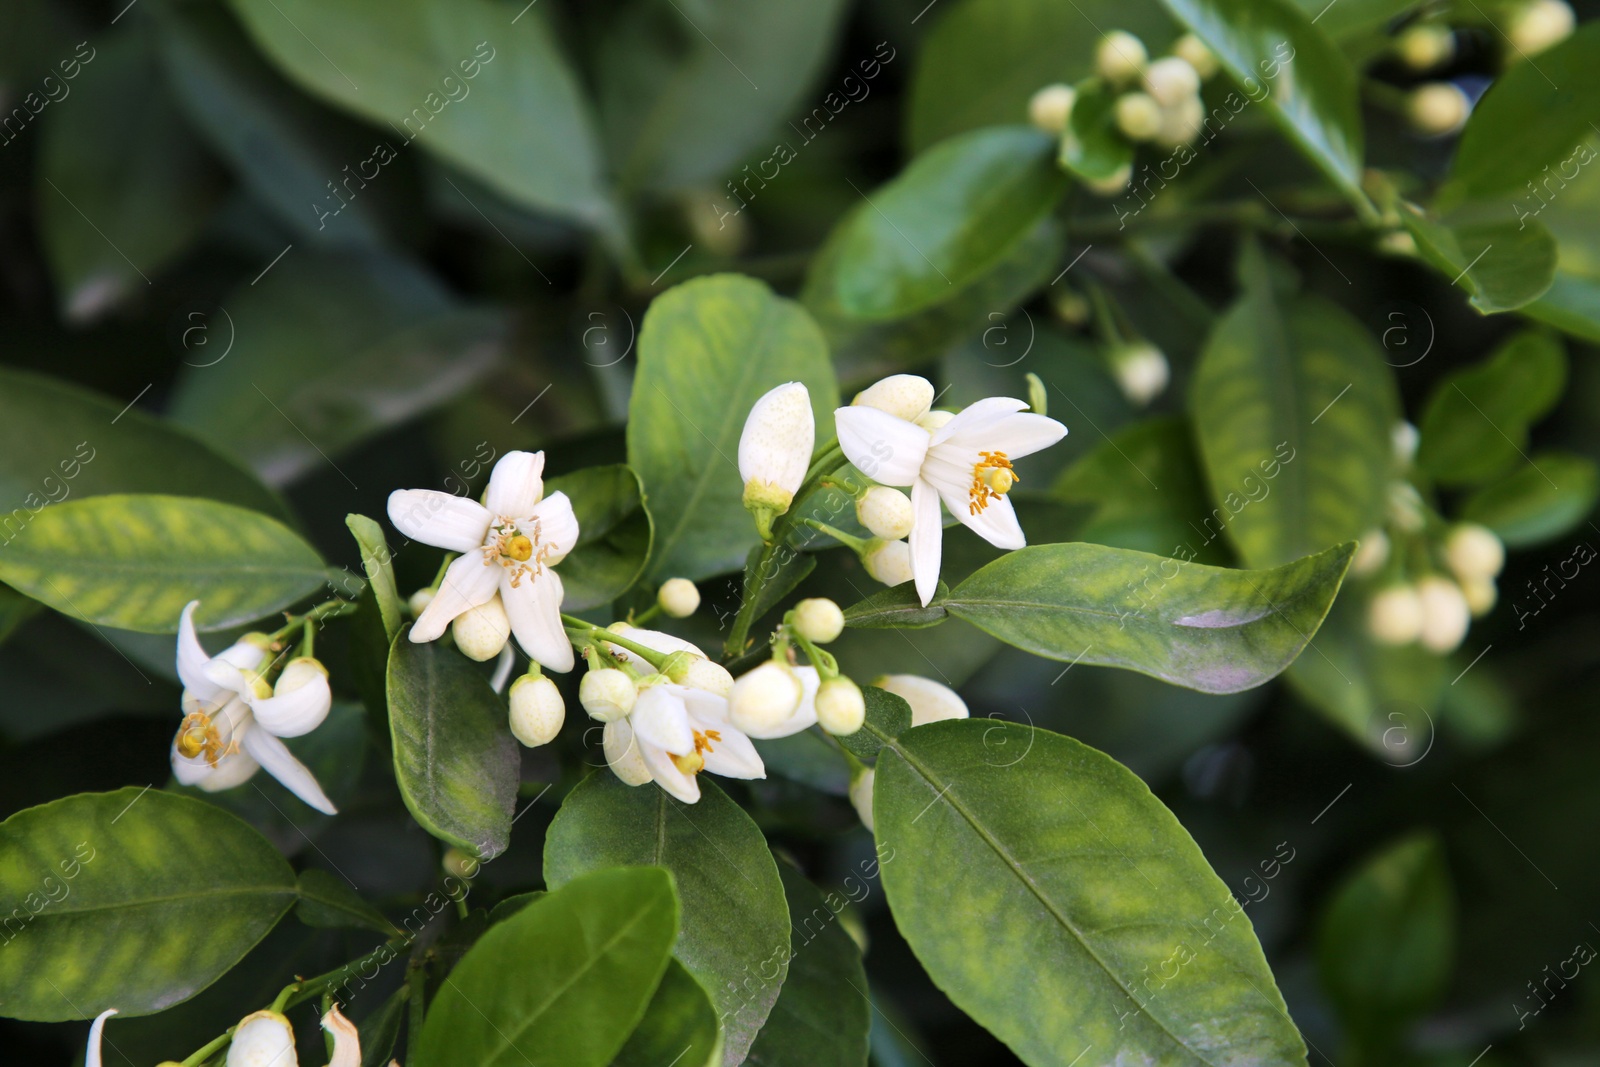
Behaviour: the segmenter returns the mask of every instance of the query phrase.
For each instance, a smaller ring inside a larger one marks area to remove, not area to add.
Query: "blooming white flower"
[[[747,417],[740,439],[738,465],[744,484],[743,503],[756,516],[764,535],[769,531],[771,518],[786,512],[805,478],[814,448],[814,419],[807,389],[803,383],[791,382],[772,389],[757,400]]]
[[[118,1013],[118,1009],[110,1008],[98,1015],[92,1023],[85,1054],[84,1067],[102,1067],[102,1035],[105,1024],[109,1017]]]
[[[236,1029],[225,1062],[227,1067],[299,1067],[291,1024],[281,1013],[263,1010],[254,1013],[241,1020]]]
[[[932,433],[912,422],[869,406],[855,405],[835,410],[836,427],[841,448],[853,464],[884,485],[910,486],[914,520],[909,543],[912,570],[920,600],[926,606],[936,589],[942,551],[941,499],[954,516],[983,538],[1001,549],[1020,549],[1027,542],[1006,494],[1016,480],[1011,461],[1052,445],[1067,433],[1066,427],[1049,417],[1025,412],[1026,402],[997,396],[977,401]]]
[[[498,592],[517,641],[527,655],[548,669],[562,673],[573,668],[574,655],[559,614],[564,588],[553,568],[576,546],[580,528],[568,497],[560,491],[545,497],[543,480],[544,452],[510,451],[495,464],[483,504],[436,490],[397,490],[389,496],[388,513],[397,530],[416,541],[463,554],[447,568],[438,592],[421,613],[409,634],[413,642],[435,641],[458,615],[489,601]]]
[[[548,743],[556,737],[564,721],[565,711],[564,701],[558,688],[551,679],[541,676],[536,677],[525,674],[512,684],[509,693],[509,723],[511,731],[518,741],[527,747],[538,747]]]
[[[727,699],[705,690],[663,680],[643,686],[628,719],[606,724],[606,757],[619,778],[631,785],[644,783],[637,779],[641,763],[649,778],[673,796],[686,803],[696,803],[701,795],[696,776],[703,770],[726,777],[746,779],[765,779],[765,768],[749,737],[729,722]]]
[[[968,718],[970,714],[967,705],[953,689],[931,679],[911,674],[893,674],[880,677],[871,684],[904,699],[911,709],[913,727],[943,720]]]
[[[337,811],[309,770],[295,758],[279,738],[304,735],[322,724],[332,705],[325,669],[313,659],[293,660],[279,677],[277,688],[270,688],[256,672],[266,657],[265,641],[242,640],[215,657],[208,657],[198,640],[192,618],[199,601],[191,601],[181,614],[177,646],[177,670],[184,687],[181,704],[185,717],[171,748],[171,766],[178,781],[213,793],[245,783],[262,767],[311,807],[330,815]]]

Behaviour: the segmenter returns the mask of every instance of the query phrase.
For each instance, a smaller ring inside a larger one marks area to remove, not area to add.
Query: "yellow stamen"
[[[973,479],[969,494],[969,514],[974,515],[982,513],[991,501],[1003,497],[1020,478],[1015,474],[1010,461],[1004,452],[979,452],[980,461],[973,467]]]
[[[221,741],[220,733],[211,717],[203,712],[196,711],[186,715],[175,743],[178,753],[189,760],[204,755],[209,766],[215,768],[220,758],[238,751],[237,742],[230,741],[226,745]]]

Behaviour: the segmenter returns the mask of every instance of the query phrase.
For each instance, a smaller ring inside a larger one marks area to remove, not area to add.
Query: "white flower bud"
[[[827,598],[809,598],[799,602],[794,609],[794,625],[797,632],[806,639],[817,644],[826,644],[836,639],[843,630],[845,623],[844,615],[838,604]]]
[[[875,770],[869,767],[861,767],[855,772],[849,787],[849,798],[864,826],[870,831],[875,830],[873,816],[873,798]]]
[[[1148,56],[1145,46],[1139,38],[1127,32],[1118,30],[1105,35],[1097,46],[1095,56],[1096,69],[1100,76],[1115,85],[1130,83],[1139,77],[1145,67]]]
[[[510,715],[509,719],[511,731],[518,741],[528,747],[537,747],[548,743],[556,737],[564,721],[565,713],[564,702],[557,686],[551,679],[541,676],[522,675],[512,685],[509,692]]]
[[[1497,600],[1497,585],[1491,578],[1475,578],[1466,580],[1461,583],[1461,590],[1472,617],[1482,617],[1490,612]]]
[[[808,391],[802,383],[790,382],[770,390],[755,403],[746,419],[739,445],[739,471],[745,484],[744,504],[750,510],[765,509],[775,516],[786,512],[808,469],[814,445],[814,421]]]
[[[1218,70],[1218,63],[1215,56],[1207,46],[1193,33],[1188,33],[1179,38],[1172,47],[1172,53],[1186,61],[1196,72],[1202,80],[1209,80]]]
[[[637,694],[633,679],[624,671],[613,668],[602,668],[588,671],[579,682],[579,702],[590,717],[601,722],[610,722],[627,716],[632,710]]]
[[[730,695],[735,683],[730,673],[722,666],[703,656],[690,658],[669,675],[671,680],[691,688],[703,690],[724,698]]]
[[[897,374],[885,378],[857,394],[852,401],[852,406],[869,406],[909,421],[914,421],[928,412],[935,396],[935,390],[928,380],[919,376],[907,374]]]
[[[1036,128],[1049,135],[1058,136],[1066,129],[1075,100],[1075,90],[1070,86],[1057,83],[1039,90],[1031,97],[1028,107],[1029,120]]]
[[[609,767],[624,784],[635,787],[650,782],[652,777],[628,719],[619,719],[606,724],[603,733],[603,749]]]
[[[1142,92],[1129,92],[1120,97],[1115,104],[1115,117],[1119,130],[1132,141],[1143,141],[1152,139],[1162,127],[1162,107],[1150,96]]]
[[[1405,645],[1417,640],[1422,631],[1424,611],[1417,589],[1401,583],[1382,590],[1373,597],[1369,606],[1368,629],[1375,640],[1386,645]]]
[[[913,576],[910,558],[909,544],[903,540],[886,541],[873,540],[861,557],[865,569],[873,579],[888,586],[897,586],[912,580]]]
[[[1433,69],[1448,61],[1454,55],[1454,40],[1450,27],[1434,23],[1419,23],[1407,28],[1397,37],[1394,44],[1395,52],[1403,64],[1414,71],[1421,72]]]
[[[1507,36],[1513,46],[1514,54],[1507,59],[1513,60],[1541,52],[1565,39],[1573,32],[1576,21],[1573,9],[1564,0],[1535,0],[1512,19]]]
[[[1465,637],[1470,623],[1469,605],[1460,587],[1450,580],[1437,575],[1431,575],[1418,582],[1417,592],[1422,608],[1421,642],[1426,649],[1439,654],[1446,654],[1456,649]]]
[[[1098,196],[1109,197],[1120,194],[1128,185],[1132,174],[1132,164],[1125,164],[1107,178],[1084,182],[1086,187]]]
[[[420,616],[436,596],[436,591],[433,587],[417,589],[409,598],[407,602],[408,609],[413,616]]]
[[[237,1026],[226,1057],[226,1067],[299,1067],[292,1028],[286,1017],[276,1012],[263,1010],[245,1017]]]
[[[1163,147],[1174,148],[1192,143],[1199,135],[1205,116],[1204,106],[1198,96],[1190,96],[1169,107],[1163,107],[1161,125],[1154,138],[1155,142]]]
[[[683,578],[673,578],[662,584],[658,592],[658,604],[667,615],[674,618],[685,618],[693,614],[698,608],[701,598],[698,590],[693,582]]]
[[[1409,232],[1402,230],[1395,230],[1383,234],[1378,238],[1377,249],[1384,254],[1403,257],[1415,257],[1419,252],[1414,238]]]
[[[849,677],[839,676],[822,682],[819,687],[814,700],[818,723],[828,733],[839,735],[850,735],[860,730],[864,722],[865,712],[864,697],[859,687]]]
[[[511,625],[500,597],[497,592],[485,604],[466,610],[452,622],[452,635],[458,648],[471,659],[483,662],[498,656],[510,637]]]
[[[939,409],[933,409],[918,417],[915,421],[918,426],[932,433],[943,427],[955,417],[955,412]]]
[[[799,707],[803,694],[801,681],[790,667],[777,661],[768,661],[739,678],[735,683],[729,698],[729,713],[734,726],[745,732],[765,733],[788,719]]]
[[[1390,548],[1390,543],[1385,531],[1376,527],[1362,536],[1350,567],[1350,574],[1360,577],[1370,576],[1378,571],[1388,559]]]
[[[1504,567],[1505,555],[1504,546],[1496,534],[1482,525],[1468,522],[1459,524],[1452,529],[1446,540],[1444,548],[1447,564],[1456,577],[1464,582],[1476,579],[1494,579]]]
[[[1454,133],[1464,125],[1471,108],[1470,101],[1459,87],[1449,82],[1435,82],[1422,85],[1413,90],[1406,103],[1406,113],[1413,130],[1428,137],[1440,137]]]
[[[325,1031],[333,1036],[334,1047],[327,1067],[361,1067],[361,1056],[359,1034],[356,1026],[338,1010],[335,1004],[321,1019],[321,1026]]]
[[[970,717],[968,707],[959,695],[948,686],[921,676],[906,674],[894,674],[880,677],[871,684],[904,699],[912,710],[912,726],[919,726],[938,721]]]
[[[1416,426],[1405,420],[1401,420],[1392,426],[1391,439],[1395,464],[1402,468],[1408,468],[1413,464],[1420,441],[1420,432]]]
[[[472,854],[460,848],[453,846],[445,850],[441,860],[441,867],[446,874],[457,878],[469,880],[475,878],[481,865],[478,859]]]
[[[1162,107],[1173,107],[1199,93],[1201,80],[1196,68],[1182,57],[1174,55],[1151,62],[1145,71],[1144,80],[1145,91]]]
[[[278,737],[297,737],[311,732],[325,720],[331,709],[332,697],[326,668],[313,657],[297,657],[286,666],[272,688],[270,698],[256,698],[249,701],[257,724]]]
[[[909,499],[901,490],[885,486],[872,486],[856,499],[855,506],[857,518],[875,537],[886,540],[897,540],[907,536],[912,528],[913,514]]]
[[[1170,378],[1170,369],[1164,354],[1154,345],[1145,342],[1117,346],[1110,354],[1111,370],[1122,392],[1133,403],[1141,407],[1147,405],[1166,388]]]

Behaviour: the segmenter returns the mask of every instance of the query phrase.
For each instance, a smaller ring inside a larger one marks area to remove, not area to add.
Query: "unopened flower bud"
[[[1204,107],[1198,96],[1190,96],[1169,107],[1163,107],[1161,124],[1153,139],[1163,147],[1174,148],[1192,143],[1199,135],[1205,116]]]
[[[1378,238],[1377,245],[1378,250],[1387,255],[1406,257],[1414,257],[1419,253],[1414,237],[1406,230],[1394,230],[1383,234]]]
[[[1413,129],[1428,137],[1440,137],[1454,133],[1464,125],[1471,108],[1470,101],[1459,87],[1449,82],[1435,82],[1422,85],[1413,90],[1406,102],[1406,114]]]
[[[930,433],[934,432],[941,428],[955,417],[955,412],[939,409],[933,409],[918,417],[915,421],[918,426]]]
[[[824,598],[809,598],[799,602],[794,609],[793,622],[796,631],[807,640],[817,644],[825,644],[837,639],[846,624],[843,613],[837,602]]]
[[[556,737],[564,721],[565,711],[563,698],[556,684],[549,678],[542,676],[523,675],[512,684],[509,694],[510,714],[509,719],[511,731],[518,741],[528,747],[537,747],[548,743]]]
[[[1414,462],[1420,440],[1420,432],[1416,426],[1402,419],[1392,427],[1391,440],[1395,463],[1402,468],[1409,468]]]
[[[864,567],[873,579],[888,586],[897,586],[912,580],[913,574],[911,566],[909,544],[903,540],[886,541],[873,540],[861,556]]]
[[[1395,40],[1395,52],[1403,64],[1414,71],[1421,72],[1430,70],[1448,61],[1454,55],[1454,40],[1449,26],[1434,23],[1419,23],[1405,29]]]
[[[1368,629],[1375,640],[1382,644],[1398,646],[1413,643],[1422,633],[1424,609],[1417,590],[1410,585],[1398,584],[1382,590],[1373,597],[1368,611]]]
[[[822,682],[819,687],[814,702],[818,723],[826,732],[837,735],[850,735],[861,729],[865,716],[865,706],[864,697],[859,687],[849,677],[839,676]]]
[[[276,1012],[263,1010],[245,1017],[237,1026],[226,1057],[226,1067],[299,1067],[292,1028],[286,1017]]]
[[[610,722],[627,716],[632,710],[637,694],[633,680],[626,672],[612,667],[588,671],[579,682],[579,702],[590,717],[601,722]]]
[[[428,587],[416,590],[408,599],[407,604],[408,609],[413,616],[420,616],[432,601],[437,593],[436,589]]]
[[[912,726],[919,726],[938,721],[969,717],[969,709],[960,696],[951,688],[931,679],[912,674],[893,674],[879,677],[872,684],[905,700],[912,711]]]
[[[1491,578],[1475,578],[1461,581],[1461,589],[1472,617],[1482,617],[1490,612],[1497,600],[1497,585]]]
[[[1370,576],[1378,571],[1388,559],[1391,544],[1383,529],[1374,528],[1362,536],[1350,567],[1350,574],[1360,577]]]
[[[875,537],[887,540],[896,540],[907,536],[912,528],[913,514],[909,499],[903,491],[885,486],[871,486],[856,499],[855,506],[857,518]]]
[[[1563,0],[1535,0],[1520,11],[1513,19],[1507,33],[1514,50],[1510,60],[1537,54],[1562,41],[1573,32],[1576,21],[1573,9]]]
[[[896,374],[885,378],[857,394],[852,401],[852,406],[866,406],[875,408],[909,421],[914,421],[928,412],[935,396],[935,391],[928,379],[908,374]]]
[[[1161,107],[1173,107],[1185,100],[1196,96],[1200,89],[1201,79],[1195,67],[1182,57],[1174,55],[1162,58],[1150,63],[1145,72],[1144,79],[1145,90]]]
[[[803,694],[802,684],[791,667],[777,661],[768,661],[739,678],[735,683],[729,698],[729,710],[733,725],[743,731],[765,733],[788,719],[799,707]]]
[[[1496,578],[1504,566],[1505,554],[1503,543],[1493,531],[1477,523],[1461,523],[1453,528],[1445,542],[1444,551],[1449,568],[1462,582]]]
[[[673,681],[691,688],[707,691],[717,696],[729,697],[735,683],[730,673],[722,666],[703,656],[695,656],[679,664],[669,662],[668,677]]]
[[[1029,120],[1036,128],[1049,135],[1058,136],[1066,129],[1075,100],[1075,90],[1070,86],[1057,83],[1039,90],[1030,99],[1028,107]]]
[[[744,484],[743,505],[754,514],[763,537],[769,536],[771,519],[786,512],[803,481],[811,460],[814,443],[814,421],[808,391],[802,383],[790,382],[770,390],[755,403],[746,420],[739,444],[739,471]]]
[[[1466,636],[1470,623],[1470,609],[1462,590],[1456,583],[1437,575],[1431,575],[1418,582],[1417,593],[1422,607],[1421,644],[1429,650],[1442,655],[1454,651]]]
[[[483,604],[469,609],[456,617],[452,624],[452,635],[458,648],[471,659],[483,662],[498,656],[509,639],[511,631],[510,622],[498,592]]]
[[[685,618],[691,615],[697,610],[701,599],[699,591],[693,582],[683,578],[671,578],[659,588],[657,600],[662,610],[669,616],[676,618]]]
[[[1095,54],[1096,69],[1100,76],[1115,85],[1127,84],[1137,79],[1144,70],[1148,56],[1145,46],[1139,38],[1127,32],[1118,30],[1105,35],[1097,46]]]
[[[1186,61],[1196,72],[1202,80],[1208,80],[1217,72],[1218,64],[1214,54],[1194,33],[1188,33],[1179,38],[1172,47],[1172,53]]]
[[[869,767],[860,767],[855,773],[849,786],[849,798],[864,826],[870,831],[874,830],[873,809],[873,798],[875,770]]]
[[[1155,99],[1145,93],[1135,91],[1124,94],[1115,102],[1115,117],[1118,128],[1129,140],[1144,141],[1154,138],[1162,125],[1162,109]]]
[[[1169,364],[1161,350],[1147,341],[1116,346],[1110,353],[1111,370],[1122,392],[1133,403],[1141,407],[1147,405],[1166,388],[1170,378]]]

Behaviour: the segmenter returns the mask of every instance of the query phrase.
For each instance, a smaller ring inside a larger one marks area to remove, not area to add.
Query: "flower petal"
[[[457,616],[488,601],[499,587],[503,569],[490,563],[486,564],[481,553],[475,547],[449,565],[436,594],[414,624],[410,633],[410,641],[425,642],[437,639]]]
[[[325,814],[332,815],[337,814],[337,809],[327,797],[311,772],[289,750],[283,741],[265,730],[252,728],[244,732],[243,749],[275,778],[308,805]]]
[[[908,538],[914,582],[921,604],[926,607],[936,591],[942,555],[942,530],[939,493],[930,483],[919,478],[912,487],[913,526]]]
[[[814,701],[820,684],[820,677],[815,667],[800,666],[791,668],[802,684],[802,698],[796,709],[788,718],[773,726],[763,729],[743,731],[746,736],[757,739],[768,740],[790,736],[806,729],[815,724],[817,720]],[[689,703],[690,716],[709,719],[696,704]]]
[[[306,673],[308,680],[296,688],[284,690],[284,678],[280,678],[277,689],[272,697],[251,700],[250,704],[256,723],[262,728],[279,737],[296,737],[311,732],[325,720],[331,708],[332,698],[327,676],[311,667]],[[285,674],[296,667],[292,663]]]
[[[603,750],[610,768],[623,783],[629,786],[639,786],[651,781],[652,774],[643,757],[642,749],[627,718],[607,722],[603,731]]]
[[[914,482],[928,449],[930,437],[927,431],[916,425],[872,407],[851,406],[835,409],[835,422],[839,443],[847,458],[866,476],[886,485],[909,486]]]
[[[223,692],[222,687],[210,679],[204,671],[211,660],[200,644],[191,618],[199,604],[199,600],[189,601],[181,613],[177,642],[176,669],[185,689],[203,703],[214,703]]]
[[[1005,550],[1013,550],[1025,547],[1026,540],[1009,497],[1000,497],[989,501],[985,509],[977,514],[971,514],[969,508],[954,512],[957,519],[991,544]]]
[[[661,653],[685,652],[704,657],[704,652],[694,643],[660,631],[630,626],[618,621],[607,628],[631,642]],[[625,660],[636,669],[648,673],[655,670],[646,660],[634,653],[608,641],[605,646],[614,655]]]
[[[1031,413],[1006,413],[997,419],[986,419],[979,425],[965,429],[936,443],[930,451],[937,452],[953,447],[962,450],[1001,452],[1013,460],[1039,451],[1056,443],[1067,435],[1067,428],[1057,420]]]
[[[327,1067],[361,1067],[361,1054],[358,1028],[339,1011],[336,1003],[322,1016],[321,1027],[333,1037],[334,1047]]]
[[[641,747],[644,760],[655,782],[671,795],[685,803],[697,803],[701,796],[696,777],[680,771],[669,754],[655,745],[644,743]]]
[[[545,461],[544,452],[510,451],[496,463],[491,475],[485,499],[488,509],[492,515],[519,519],[529,517],[543,496],[544,486],[542,477]]]
[[[485,543],[490,521],[490,512],[475,501],[437,490],[396,490],[389,496],[387,510],[392,524],[404,535],[419,542],[451,551],[466,553],[481,547]]]
[[[92,1023],[85,1054],[84,1067],[102,1067],[102,1059],[101,1050],[102,1034],[105,1023],[109,1017],[118,1013],[118,1009],[110,1008],[98,1015]]]
[[[547,550],[543,558],[545,565],[550,566],[560,563],[577,544],[580,532],[579,525],[570,500],[564,492],[557,491],[541,501],[533,508],[529,517],[538,524],[538,545]]]
[[[547,669],[560,673],[570,672],[575,662],[573,648],[562,623],[560,609],[564,593],[559,575],[553,570],[547,569],[535,579],[523,581],[514,588],[508,580],[501,580],[500,587],[501,597],[518,643],[527,655]]]
[[[703,752],[705,770],[724,777],[744,779],[763,779],[767,776],[760,756],[746,734],[730,726],[706,723],[702,725],[702,730],[706,727],[716,730],[721,739],[710,741],[710,747]]]
[[[959,438],[967,438],[986,434],[1003,419],[1028,408],[1027,402],[1009,397],[988,397],[975,402],[958,413],[947,423],[932,435],[932,444],[936,445]]]
[[[694,751],[694,741],[688,713],[682,697],[672,692],[673,686],[663,683],[646,688],[638,697],[629,719],[637,738],[648,745],[681,755]]]

